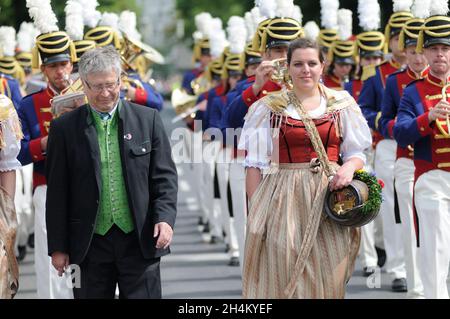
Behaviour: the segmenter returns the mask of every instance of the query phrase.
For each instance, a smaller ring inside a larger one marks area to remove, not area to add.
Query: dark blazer
[[[46,168],[47,186],[46,215],[48,246],[49,255],[56,251],[64,252],[69,254],[71,264],[80,264],[87,253],[94,233],[101,189],[101,181],[100,152],[95,124],[87,104],[52,121],[48,141]],[[119,113],[119,122],[118,133],[122,167],[130,209],[132,213],[143,256],[147,258],[159,257],[169,253],[169,249],[155,249],[157,238],[153,238],[154,225],[159,222],[167,222],[173,228],[176,216],[177,188],[177,172],[172,158],[171,147],[158,112],[150,108],[123,101]]]

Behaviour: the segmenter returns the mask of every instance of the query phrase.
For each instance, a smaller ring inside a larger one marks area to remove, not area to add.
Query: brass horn
[[[165,60],[163,56],[155,49],[148,45],[137,40],[131,39],[124,33],[123,38],[122,46],[120,52],[122,60],[127,67],[134,69],[136,68],[135,64],[135,60],[138,56],[142,55],[143,56],[150,61],[157,64],[164,64]]]
[[[450,138],[450,118],[447,114],[446,119],[447,120],[442,120],[436,119],[436,125],[441,133],[447,138]],[[447,100],[447,90],[450,86],[450,83],[447,83],[442,89],[441,93],[442,97],[442,100],[445,101]],[[446,129],[443,127],[444,123],[447,127]]]
[[[189,95],[185,90],[177,88],[178,89],[173,90],[171,96],[171,103],[175,110],[177,117],[173,119],[172,123],[174,123],[189,116],[196,112],[196,105],[198,97],[194,95]]]
[[[276,59],[271,61],[273,68],[274,66],[274,71],[272,72],[271,79],[272,81],[285,84],[288,89],[292,89],[292,82],[289,75],[288,71],[287,62],[287,58],[279,58],[281,59]]]

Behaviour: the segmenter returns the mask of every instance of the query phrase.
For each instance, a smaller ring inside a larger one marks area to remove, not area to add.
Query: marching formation
[[[243,17],[233,16],[225,23],[205,11],[195,16],[193,59],[196,67],[184,74],[180,87],[172,91],[171,102],[177,116],[172,121],[184,121],[181,159],[189,165],[200,210],[198,225],[208,243],[226,242],[230,267],[241,267],[243,298],[343,298],[358,257],[365,277],[373,275],[381,266],[390,277],[392,292],[407,292],[408,298],[449,298],[447,283],[450,263],[450,149],[450,20],[447,0],[393,0],[393,12],[382,31],[379,0],[359,0],[357,13],[361,33],[353,33],[353,11],[341,8],[338,0],[320,0],[321,26],[312,21],[304,23],[301,8],[291,0],[259,0]],[[26,0],[32,23],[23,22],[18,32],[10,26],[0,26],[0,289],[0,298],[13,298],[21,284],[17,266],[27,255],[27,247],[34,247],[38,298],[96,298],[161,298],[159,259],[169,252],[176,213],[177,179],[173,152],[157,112],[163,109],[163,97],[152,85],[152,65],[165,63],[163,55],[141,41],[134,12],[124,10],[120,15],[97,11],[98,1],[67,0],[65,30],[60,30],[49,0]],[[81,266],[81,287],[71,287],[70,264]]]

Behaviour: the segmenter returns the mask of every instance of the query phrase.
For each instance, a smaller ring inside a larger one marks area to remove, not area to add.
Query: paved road
[[[224,243],[214,244],[205,243],[205,239],[199,230],[197,224],[199,214],[193,190],[193,185],[187,181],[193,180],[187,164],[179,164],[178,168],[180,189],[179,198],[178,215],[175,229],[171,255],[163,258],[161,268],[161,272],[163,288],[163,298],[183,299],[198,298],[241,298],[241,280],[239,268],[227,266],[228,259]],[[401,299],[406,298],[406,293],[395,293],[390,291],[390,282],[387,274],[381,271],[379,288],[369,289],[367,283],[367,278],[362,277],[361,267],[358,261],[353,276],[349,282],[346,297],[350,299],[374,299],[378,298],[391,299]],[[36,298],[36,286],[32,251],[20,265],[20,287],[17,298]],[[161,113],[169,132],[178,125],[172,125],[169,120],[175,115],[169,105]]]

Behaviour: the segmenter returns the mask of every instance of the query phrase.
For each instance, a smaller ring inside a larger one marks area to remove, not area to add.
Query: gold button
[[[36,159],[38,158],[36,155],[32,156]]]
[[[267,90],[263,90],[262,93],[263,95],[267,95],[268,91],[267,93]]]
[[[426,128],[422,127],[420,129],[422,132],[426,130],[424,129]]]
[[[247,98],[247,101],[250,102],[251,102],[251,98]]]

